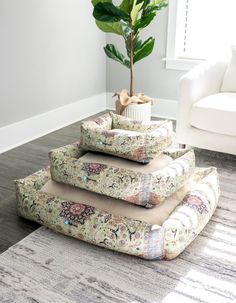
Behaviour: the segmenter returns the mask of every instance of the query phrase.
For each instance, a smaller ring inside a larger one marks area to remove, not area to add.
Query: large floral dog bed
[[[172,142],[172,122],[164,121],[154,121],[148,122],[131,120],[125,117],[117,115],[111,112],[92,120],[82,122],[81,127],[81,145],[85,150],[101,152],[143,163],[147,163],[157,155],[159,155],[162,151],[170,146]]]
[[[217,171],[214,167],[205,169],[196,169],[194,173],[185,186],[161,204],[150,209],[146,209],[120,200],[114,203],[114,199],[67,185],[60,184],[51,180],[49,169],[42,170],[26,178],[16,181],[16,188],[19,216],[35,221],[63,234],[77,238],[99,246],[148,259],[172,259],[181,253],[194,239],[201,231],[210,219],[217,205],[219,194]]]
[[[79,143],[75,144],[69,145],[50,151],[49,155],[51,166],[51,175],[53,180],[61,183],[68,184],[84,189],[116,198],[147,207],[159,204],[181,187],[194,171],[195,165],[195,158],[193,150],[184,150],[180,149],[172,150],[166,150],[160,155],[154,158],[150,163],[145,165],[131,161],[106,155],[94,153],[84,153]]]

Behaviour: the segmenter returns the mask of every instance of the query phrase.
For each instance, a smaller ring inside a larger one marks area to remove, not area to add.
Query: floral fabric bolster
[[[184,185],[187,179],[191,176],[194,171],[195,165],[195,158],[193,150],[167,150],[162,153],[171,157],[172,161],[165,167],[152,173],[142,173],[143,166],[140,163],[140,171],[134,171],[130,169],[96,162],[88,162],[82,159],[83,151],[79,143],[70,145],[50,151],[49,155],[51,167],[51,178],[55,181],[74,186],[101,194],[120,199],[139,205],[147,207],[151,207],[160,203]]]
[[[112,113],[108,113],[93,120],[82,122],[81,127],[81,145],[84,150],[95,151],[101,152],[124,158],[143,163],[147,163],[156,156],[160,154],[163,150],[170,146],[172,142],[172,122],[164,121],[150,122],[134,121],[129,119]]]
[[[197,170],[195,174],[195,178],[198,183],[192,191],[187,194],[182,202],[164,223],[163,226],[165,230],[164,248],[165,252],[165,259],[172,259],[179,255],[197,236],[202,230],[207,223],[208,223],[216,208],[218,203],[220,193],[218,176],[216,168],[212,167],[207,168],[202,168]]]

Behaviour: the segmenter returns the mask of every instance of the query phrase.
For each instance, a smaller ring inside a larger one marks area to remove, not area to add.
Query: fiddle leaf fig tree
[[[116,34],[120,36],[124,39],[127,54],[122,54],[114,44],[107,44],[104,48],[106,55],[110,58],[118,62],[126,67],[130,70],[130,96],[134,96],[134,64],[151,54],[153,50],[155,42],[155,38],[151,37],[144,41],[142,41],[140,37],[140,32],[150,24],[156,16],[157,12],[167,6],[167,0],[125,0],[121,1],[120,5],[114,5],[112,0],[91,0],[94,7],[93,14],[97,25],[103,32]]]

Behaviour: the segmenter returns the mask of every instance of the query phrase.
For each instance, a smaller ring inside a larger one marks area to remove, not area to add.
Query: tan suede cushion
[[[161,204],[150,209],[148,209],[120,200],[101,195],[84,190],[68,185],[58,183],[54,181],[50,180],[45,184],[41,190],[45,192],[54,196],[57,196],[70,201],[86,204],[115,215],[121,216],[143,221],[152,224],[162,225],[164,221],[168,218],[171,213],[176,207],[183,199],[187,192],[189,192],[194,184],[194,182],[190,180],[178,191],[166,200]]]
[[[170,156],[162,154],[156,157],[151,161],[147,164],[143,164],[116,157],[111,156],[103,154],[100,154],[89,152],[83,156],[79,158],[82,162],[97,163],[105,164],[113,167],[117,167],[125,169],[128,169],[136,172],[145,173],[152,173],[165,167],[173,160]]]

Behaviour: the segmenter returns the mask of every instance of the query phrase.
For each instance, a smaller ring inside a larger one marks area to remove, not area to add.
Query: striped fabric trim
[[[141,178],[141,183],[142,187],[140,192],[139,195],[139,204],[144,206],[148,207],[150,198],[150,190],[151,186],[152,174],[143,174]],[[153,206],[152,204],[149,206]]]
[[[147,233],[145,237],[144,258],[152,260],[157,259],[163,259],[164,257],[164,228],[160,226],[156,225],[150,225],[152,226],[148,226],[148,230]]]

